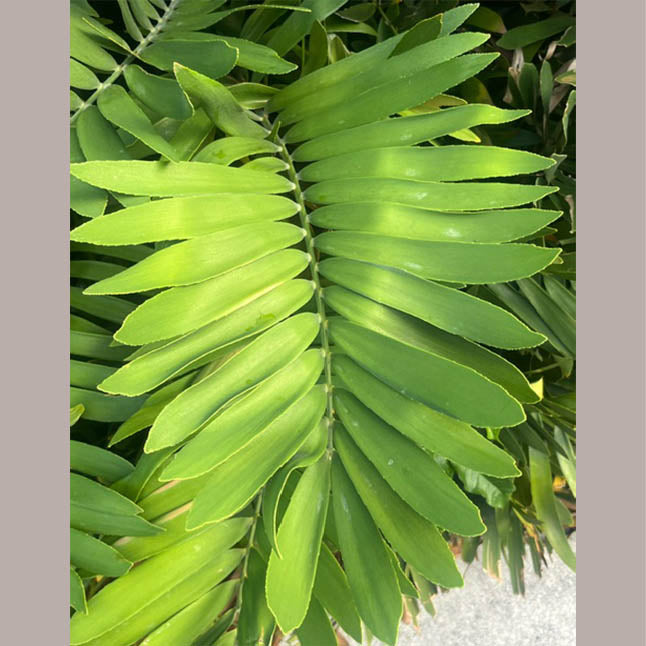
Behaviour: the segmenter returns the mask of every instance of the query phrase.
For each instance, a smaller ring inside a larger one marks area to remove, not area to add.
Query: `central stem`
[[[314,288],[315,300],[321,328],[321,345],[324,356],[324,372],[327,397],[326,414],[328,429],[328,452],[333,451],[332,438],[334,415],[331,357],[328,327],[328,320],[320,280],[311,223],[307,211],[297,171],[284,141],[277,137],[276,142],[281,148],[280,153],[287,166],[288,175],[294,186],[294,194],[299,207],[299,215],[301,226],[305,232],[305,240],[306,248],[310,258],[310,271]]]
[[[114,83],[134,60],[139,58],[140,54],[152,43],[159,33],[163,30],[176,7],[181,0],[171,0],[170,4],[163,15],[152,29],[131,54],[126,57],[121,64],[117,66],[111,75],[99,85],[92,95],[80,105],[70,118],[70,124],[74,123],[81,113],[95,103],[100,94]]]

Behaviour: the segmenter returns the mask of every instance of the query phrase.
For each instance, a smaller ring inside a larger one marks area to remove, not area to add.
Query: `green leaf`
[[[536,514],[542,525],[542,529],[553,548],[567,566],[574,570],[576,569],[576,557],[571,548],[564,533],[556,508],[556,499],[552,490],[552,477],[548,455],[530,446],[529,450],[530,468],[530,480],[533,503],[536,509]]]
[[[301,313],[282,322],[269,329],[207,377],[179,394],[157,417],[146,442],[145,451],[151,452],[177,444],[208,422],[221,406],[233,397],[254,387],[297,358],[306,350],[318,333],[319,325],[317,317],[310,313]]]
[[[73,426],[80,418],[85,410],[85,407],[81,404],[79,404],[70,408],[70,426]]]
[[[316,463],[306,468],[297,486],[278,531],[278,540],[281,545],[282,559],[272,551],[269,561],[266,584],[267,604],[284,634],[300,626],[305,618],[310,601],[327,512],[330,487],[330,459],[325,455]]]
[[[408,439],[384,423],[347,392],[337,391],[334,396],[335,408],[345,428],[363,453],[369,459],[392,488],[419,514],[444,529],[462,535],[479,535],[485,530],[477,508],[442,470],[433,458]]]
[[[548,115],[550,111],[549,107],[552,96],[553,88],[553,75],[551,66],[548,60],[543,60],[541,65],[539,77],[540,92],[544,115]]]
[[[281,196],[232,193],[222,193],[216,196],[181,197],[158,200],[116,211],[83,224],[72,231],[71,240],[102,245],[136,244],[169,240],[189,239],[231,229],[245,224],[260,223],[288,218],[297,211],[297,204]]]
[[[110,577],[117,577],[126,573],[133,564],[120,555],[114,548],[83,532],[70,527],[70,557],[73,565],[95,575],[102,575]]]
[[[243,550],[213,551],[197,560],[192,554],[190,559],[176,549],[194,547],[202,543],[202,549],[208,549],[213,541],[206,541],[203,533],[192,541],[188,539],[182,543],[140,565],[104,588],[89,601],[86,622],[71,623],[72,645],[86,643],[90,646],[126,646],[143,638],[174,615],[201,597],[229,574],[241,560]],[[176,554],[176,562],[172,565],[184,564],[182,570],[166,565],[167,572],[176,574],[171,582],[163,575],[151,580],[150,571],[146,566],[156,562],[159,568],[162,563],[161,559],[171,554]],[[142,580],[146,583],[145,597],[142,593]],[[134,574],[138,572],[140,576],[135,581]],[[94,637],[87,641],[88,633]],[[195,567],[196,560],[200,567]],[[88,627],[89,622],[95,624]]]
[[[473,54],[463,56],[422,70],[409,76],[405,76],[378,86],[363,93],[353,100],[344,102],[321,113],[304,119],[290,129],[284,137],[288,143],[300,142],[382,119],[394,113],[418,105],[424,101],[451,88],[480,71],[496,58],[498,54]],[[390,60],[399,61],[405,58],[405,54]],[[408,53],[414,54],[416,50],[412,50]],[[432,45],[440,41],[432,41]]]
[[[144,536],[153,535],[162,531],[137,515],[141,510],[138,506],[116,492],[82,476],[75,474],[70,474],[71,492],[70,515],[70,523],[71,527],[85,532],[112,535],[130,535]]]
[[[319,264],[321,274],[338,285],[345,287],[376,301],[417,317],[444,330],[491,346],[511,349],[532,347],[543,342],[546,338],[532,331],[505,310],[458,290],[421,279],[408,273],[376,265],[340,258],[328,258]]]
[[[70,387],[70,407],[80,404],[84,405],[84,418],[92,421],[109,422],[119,422],[123,421],[129,417],[139,409],[143,403],[143,399],[139,398],[135,399],[130,399],[123,397],[108,395],[91,390],[74,387]]]
[[[267,140],[250,137],[223,137],[212,142],[199,151],[194,160],[219,164],[227,166],[238,160],[260,153],[274,153],[279,152],[280,148],[275,144]]]
[[[144,302],[125,319],[123,325],[114,335],[118,341],[132,345],[137,345],[174,337],[186,333],[229,314],[251,300],[299,274],[307,266],[308,256],[297,249],[286,249],[278,252],[222,275],[197,284],[169,289]],[[188,310],[196,303],[200,303],[201,307]]]
[[[242,591],[242,602],[237,626],[239,643],[244,644],[254,644],[258,646],[269,646],[275,627],[275,622],[266,602],[265,591],[266,565],[256,549],[251,549],[247,566],[247,574]]]
[[[305,167],[299,172],[300,179],[310,182],[318,182],[327,180],[369,177],[407,179],[425,181],[456,181],[534,173],[555,165],[554,160],[527,152],[491,146],[476,147],[470,146],[443,146],[439,147],[398,147],[380,148],[346,154],[321,160]]]
[[[329,327],[332,338],[338,346],[360,365],[392,388],[431,407],[440,412],[466,422],[480,426],[513,426],[523,421],[525,416],[520,404],[501,387],[480,375],[473,370],[450,360],[405,344],[351,322],[335,318],[329,321]],[[461,384],[459,392],[451,385],[457,382]]]
[[[351,321],[410,346],[452,361],[460,365],[470,368],[479,374],[500,385],[511,395],[520,401],[537,402],[538,398],[519,369],[498,355],[473,343],[454,335],[447,334],[436,328],[426,325],[420,321],[373,302],[337,286],[326,288],[325,295],[328,303],[338,312]]]
[[[96,218],[104,213],[107,203],[107,193],[101,189],[80,181],[74,177],[70,177],[70,205],[71,209],[84,216],[90,218]],[[77,128],[70,128],[70,156],[71,162],[82,162],[86,159],[80,146]]]
[[[361,368],[347,357],[334,355],[333,362],[334,373],[341,378],[343,387],[349,390],[366,406],[377,414],[385,421],[426,450],[440,455],[479,472],[499,477],[508,477],[521,475],[510,456],[467,425],[433,410],[391,388]]]
[[[459,182],[453,183],[384,178],[367,178],[341,179],[324,181],[309,187],[304,194],[307,200],[321,204],[331,204],[339,202],[360,202],[371,201],[396,202],[401,204],[442,211],[485,210],[517,206],[537,201],[558,190],[558,187],[487,182]]]
[[[99,96],[97,103],[99,109],[104,117],[116,125],[134,136],[146,145],[171,161],[180,161],[177,153],[173,147],[159,134],[144,112],[121,86],[113,85],[104,90]]]
[[[70,85],[73,87],[86,90],[92,90],[97,88],[100,82],[94,73],[84,65],[73,59],[70,59]]]
[[[542,288],[538,284],[534,279],[525,279],[517,282],[521,291],[532,305],[548,327],[557,335],[560,342],[567,348],[568,352],[572,355],[576,355],[576,324],[574,319],[567,313],[554,301],[550,298],[548,293]]]
[[[448,10],[442,13],[442,37],[453,32],[465,22],[478,8],[478,3],[467,3]]]
[[[316,599],[311,599],[306,616],[301,626],[295,630],[301,646],[337,646],[337,641],[336,634],[324,609]]]
[[[392,52],[389,58],[399,55],[435,39],[441,34],[442,30],[443,16],[439,14],[418,22],[404,34],[402,38]]]
[[[503,508],[508,504],[510,495],[513,493],[515,487],[512,479],[502,479],[492,478],[456,464],[454,468],[458,474],[466,491],[482,496],[490,506],[499,509]]]
[[[462,129],[484,124],[498,124],[512,121],[527,115],[529,110],[505,110],[487,105],[466,105],[421,115],[386,119],[315,138],[301,145],[291,155],[296,162],[312,161],[355,151],[393,146],[413,145],[427,140],[436,138]]]
[[[238,62],[238,50],[230,46],[222,40],[208,40],[204,41],[184,40],[166,40],[153,43],[144,49],[140,56],[143,61],[164,71],[172,72],[175,63],[185,66],[213,79],[217,79],[229,73]]]
[[[416,568],[430,581],[447,588],[462,587],[463,581],[455,563],[455,559],[442,535],[435,526],[418,514],[395,493],[356,446],[343,428],[336,427],[334,437],[334,443],[346,471],[370,514],[389,542],[404,560]],[[375,567],[377,563],[371,563],[371,567]]]
[[[81,442],[72,440],[70,443],[70,469],[87,475],[100,477],[109,483],[114,482],[130,474],[134,469],[133,465],[123,458],[111,452],[101,448]]]
[[[193,439],[181,449],[162,474],[162,481],[194,478],[209,472],[242,449],[262,432],[278,417],[310,390],[319,376],[323,366],[323,359],[319,350],[311,349],[264,381],[248,395],[238,399],[211,422]]]
[[[280,56],[284,55],[306,35],[308,34],[315,21],[321,21],[345,4],[345,0],[302,0],[301,8],[311,10],[307,12],[293,12],[272,35],[267,44],[271,48],[277,52]]]
[[[388,202],[342,202],[315,209],[310,217],[313,224],[322,228],[342,230],[363,231],[410,239],[439,241],[496,243],[507,242],[536,233],[559,217],[562,212],[537,209],[508,209],[495,211],[463,212],[439,212]],[[84,227],[92,226],[92,230],[101,225],[87,223]],[[96,221],[101,222],[112,214]]]
[[[449,282],[478,284],[502,282],[530,276],[550,265],[559,254],[560,249],[549,249],[532,245],[510,243],[502,245],[497,244],[410,240],[365,232],[345,231],[334,231],[320,234],[315,241],[316,247],[326,254],[398,268],[421,278]]]
[[[70,25],[70,56],[87,65],[92,68],[106,72],[112,72],[117,66],[115,59],[102,47],[98,43],[96,39],[97,34],[93,29],[91,25],[84,20],[84,13],[76,8],[71,6]]]
[[[84,294],[122,294],[146,291],[161,288],[196,284],[220,275],[302,241],[305,234],[304,230],[291,224],[270,222],[251,224],[193,238],[160,250],[133,266],[86,288]]]
[[[152,632],[141,642],[141,646],[166,646],[170,644],[189,644],[212,624],[214,617],[218,616],[231,601],[237,587],[237,581],[231,580],[218,585],[178,613],[171,617]]]
[[[338,623],[344,631],[357,641],[361,642],[361,623],[346,574],[328,546],[324,542],[321,547],[313,591],[314,595]],[[334,502],[335,490],[335,463],[333,459],[332,470],[332,496]],[[347,561],[345,556],[344,564],[347,568]]]
[[[556,14],[542,21],[529,24],[522,25],[509,30],[498,40],[497,45],[502,48],[507,49],[515,49],[524,47],[533,43],[550,37],[564,30],[574,24],[575,20],[573,17],[563,14]]]
[[[195,107],[202,107],[214,124],[228,135],[263,139],[269,134],[267,130],[252,120],[225,86],[214,80],[182,65],[175,64],[173,70],[179,84],[191,103]]]
[[[492,32],[504,34],[507,30],[501,17],[497,12],[485,6],[479,6],[475,12],[466,20],[467,24]]]
[[[184,120],[190,117],[193,111],[184,94],[175,80],[161,77],[147,72],[138,65],[131,64],[124,69],[124,77],[132,94],[147,107],[162,115],[175,119]]]
[[[260,332],[290,315],[310,299],[313,291],[311,282],[303,280],[292,280],[278,286],[228,315],[193,332],[150,351],[127,364],[100,384],[100,389],[113,393],[134,396],[152,389],[174,376],[185,366],[207,355],[216,348],[224,348],[237,341]]]
[[[565,143],[567,143],[568,137],[568,131],[569,119],[570,115],[576,104],[576,90],[573,90],[569,93],[566,105],[562,118],[562,124],[564,139]]]
[[[148,161],[94,161],[71,165],[72,176],[97,186],[133,195],[144,195],[162,197],[201,195],[212,195],[222,193],[247,193],[252,186],[255,193],[281,193],[290,191],[293,184],[286,179],[271,173],[230,168],[208,163],[188,162],[171,163]]]
[[[237,65],[244,68],[260,73],[277,75],[286,74],[298,68],[298,66],[283,59],[270,47],[248,40],[227,36],[218,35],[217,38],[225,42],[232,47],[238,50],[238,56]]]
[[[85,591],[82,580],[74,569],[70,566],[70,606],[74,608],[78,613],[87,614],[87,604],[85,595]]]
[[[278,554],[282,558],[276,535],[276,529],[279,506],[283,500],[282,496],[289,488],[289,479],[296,469],[309,466],[319,460],[327,448],[328,438],[328,426],[326,418],[320,422],[307,436],[296,452],[286,464],[268,481],[263,491],[262,506],[263,525],[269,544]]]
[[[219,521],[244,508],[275,471],[293,455],[311,431],[317,427],[325,408],[326,396],[323,387],[317,386],[293,405],[243,448],[213,470],[211,477],[195,499],[187,521],[187,529],[193,529],[208,523]]]

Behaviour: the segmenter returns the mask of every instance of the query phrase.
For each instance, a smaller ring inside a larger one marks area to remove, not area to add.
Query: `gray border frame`
[[[3,452],[0,484],[3,495],[2,537],[4,605],[1,642],[14,645],[43,644],[54,646],[69,644],[69,480],[68,418],[69,378],[69,236],[67,223],[69,204],[69,11],[67,2],[9,2],[3,5],[2,71],[3,181],[3,234],[2,267],[3,287],[2,348],[3,367],[2,410]]]
[[[578,193],[578,269],[582,272],[577,284],[578,310],[578,428],[581,434],[578,450],[580,496],[577,502],[577,540],[578,580],[577,633],[581,644],[646,644],[645,621],[646,612],[644,543],[646,502],[644,473],[645,441],[645,319],[646,269],[644,258],[646,201],[645,124],[645,40],[646,12],[643,0],[624,0],[613,5],[586,0],[577,2],[577,48],[582,62],[578,67],[577,145],[578,179],[583,188]]]
[[[645,183],[645,8],[643,0],[625,0],[610,7],[607,3],[587,0],[578,5],[580,99],[578,108],[579,216],[579,405],[581,494],[578,513],[579,606],[577,631],[582,644],[645,644],[644,525],[645,389]],[[4,424],[6,447],[1,481],[4,489],[3,575],[9,569],[10,583],[3,576],[8,602],[2,633],[6,644],[68,644],[68,454],[66,438],[68,419],[68,231],[62,224],[68,204],[68,11],[66,2],[9,2],[2,8],[7,29],[3,39],[4,192],[5,226],[3,262],[6,296],[2,325],[4,346],[11,368],[5,367]],[[610,440],[620,447],[620,453],[609,453]]]

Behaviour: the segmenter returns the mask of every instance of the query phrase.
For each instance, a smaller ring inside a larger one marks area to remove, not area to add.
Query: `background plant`
[[[335,643],[334,627],[393,643],[403,611],[431,610],[433,593],[463,584],[449,545],[469,560],[483,539],[483,565],[496,574],[503,553],[518,591],[522,591],[522,554],[527,544],[539,569],[543,551],[552,548],[573,567],[563,528],[570,525],[575,492],[573,282],[574,203],[572,101],[560,88],[571,84],[571,28],[559,44],[513,41],[514,29],[492,40],[474,31],[529,26],[555,19],[565,33],[573,23],[569,3],[505,7],[450,3],[283,3],[249,7],[233,2],[131,0],[114,4],[73,2],[71,42],[72,260],[71,370],[74,450],[88,457],[71,463],[86,488],[71,496],[94,522],[72,523],[80,539],[72,553],[73,644],[266,643],[292,629],[303,644]],[[541,63],[537,84],[531,67],[534,56]],[[123,530],[124,514],[140,531]],[[506,42],[514,53],[497,57]]]

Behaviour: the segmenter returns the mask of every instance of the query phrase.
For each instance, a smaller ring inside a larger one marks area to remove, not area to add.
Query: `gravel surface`
[[[420,629],[405,625],[400,628],[399,646],[576,646],[576,597],[575,574],[555,556],[544,571],[541,579],[534,575],[530,560],[526,560],[525,578],[526,588],[525,597],[513,595],[505,563],[500,564],[503,581],[496,581],[483,571],[480,562],[474,562],[465,574],[465,588],[435,597],[436,617],[432,618],[422,610],[419,617]],[[574,534],[571,539],[572,548],[577,549]],[[381,644],[375,640],[373,646]]]

